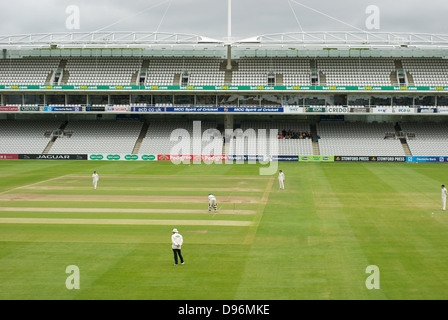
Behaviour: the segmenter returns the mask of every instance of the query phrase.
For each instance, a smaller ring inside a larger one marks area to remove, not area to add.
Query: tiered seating
[[[125,121],[75,121],[69,123],[65,129],[67,131],[73,131],[72,138],[58,138],[51,149],[51,153],[85,154],[94,153],[104,153],[131,154],[138,138],[143,125],[141,122]]]
[[[318,65],[318,70],[322,72],[326,77],[326,85],[331,86],[391,86],[391,81],[390,74],[395,71],[394,59],[360,59],[348,58],[346,59],[319,59],[317,63]]]
[[[241,128],[243,132],[253,128],[255,131],[258,146],[249,145],[249,139],[245,139],[244,144],[238,143],[238,139],[233,139],[233,140],[230,146],[229,154],[233,154],[232,152],[237,155],[252,155],[252,151],[257,149],[264,145],[265,150],[263,150],[268,155],[313,155],[312,140],[310,139],[278,139],[278,136],[273,137],[278,143],[278,150],[271,150],[271,142],[270,129],[276,129],[280,135],[283,130],[288,131],[290,130],[294,132],[310,132],[310,127],[309,123],[293,122],[267,122],[247,121],[241,123]],[[266,136],[264,139],[258,132],[259,129],[266,129]]]
[[[4,60],[0,59],[0,85],[45,85],[46,80],[50,73],[58,67],[60,59],[53,59],[48,58],[44,59],[36,58],[26,58],[22,59],[12,59]]]
[[[271,59],[253,59],[245,58],[238,61],[238,71],[234,71],[233,74],[232,85],[241,86],[247,85],[260,86],[265,86],[269,85],[268,81],[268,77],[271,73],[275,77],[276,74],[281,74],[283,77],[283,85],[298,85],[307,86],[311,84],[310,75],[310,64],[309,60],[281,58]]]
[[[132,58],[69,58],[65,69],[70,74],[67,85],[130,85],[131,83],[132,76],[138,72],[142,63],[142,59]]]
[[[218,125],[214,122],[201,122],[201,137],[197,137],[193,135],[193,122],[182,121],[178,122],[152,122],[149,127],[146,136],[143,140],[140,149],[140,154],[155,154],[164,155],[177,154],[181,151],[174,146],[179,146],[182,142],[181,138],[172,137],[180,140],[170,141],[171,135],[176,129],[183,129],[188,132],[190,149],[188,150],[182,150],[183,155],[222,155],[223,139],[221,135],[216,132],[215,139],[213,141],[207,140],[202,141],[203,135],[207,130],[209,135],[213,132],[208,129],[216,129]],[[202,146],[201,150],[194,149],[195,146]],[[208,148],[208,153],[206,148]]]
[[[400,140],[391,139],[385,139],[385,133],[395,131],[392,123],[355,123],[345,122],[341,123],[335,122],[322,122],[317,124],[317,132],[320,137],[319,143],[320,153],[322,155],[353,156],[405,156]]]
[[[180,85],[182,75],[188,75],[188,82],[183,84],[195,86],[223,86],[226,80],[225,63],[221,58],[154,58],[109,57],[67,57],[65,58],[42,58],[0,59],[0,85],[45,85],[51,73],[56,71],[60,67],[63,72],[62,77],[63,84],[72,85],[137,85],[145,75],[139,73],[144,66],[146,73],[145,85]],[[235,61],[239,67],[232,71],[231,85],[240,86],[263,86],[274,85],[297,86],[311,86],[311,59],[287,58],[242,58]],[[320,83],[329,86],[392,86],[391,75],[395,73],[397,69],[394,58],[316,58],[316,70],[320,76]],[[446,86],[448,82],[448,61],[440,58],[397,58],[402,62],[403,70],[412,76],[412,80],[416,86]]]
[[[43,152],[50,141],[50,137],[45,137],[45,132],[49,130],[52,131],[57,129],[61,125],[61,121],[14,121],[0,120],[0,153],[9,154],[41,154]]]
[[[407,139],[407,142],[413,156],[448,156],[448,124],[444,123],[426,123],[422,122],[420,123],[402,123],[401,127],[404,133],[415,133],[415,139]]]
[[[403,59],[402,62],[404,70],[408,71],[412,76],[415,86],[444,86],[448,85],[448,61],[441,59]]]
[[[179,75],[188,74],[188,85],[197,86],[203,85],[206,86],[224,86],[225,72],[220,70],[221,59],[198,58],[194,59],[190,58],[179,59],[171,58],[169,59],[152,59],[149,64],[147,71],[146,85],[178,85],[181,83],[174,83],[174,77],[177,73]]]

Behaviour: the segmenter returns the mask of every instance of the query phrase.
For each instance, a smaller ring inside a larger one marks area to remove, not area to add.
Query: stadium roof
[[[0,36],[0,47],[7,48],[21,47],[44,48],[53,45],[64,48],[96,48],[100,47],[109,48],[119,48],[124,47],[128,48],[135,47],[141,48],[146,46],[171,44],[172,45],[191,45],[217,43],[221,42],[217,40],[192,34],[170,33],[140,32],[92,32],[88,33],[72,32],[70,33],[52,33]]]
[[[360,46],[373,48],[378,47],[383,47],[387,46],[392,47],[405,45],[410,46],[440,47],[448,49],[448,35],[415,33],[365,32],[358,31],[354,32],[339,32],[303,32],[267,34],[254,37],[238,41],[237,43],[254,43],[262,45],[291,45],[289,44],[308,46],[324,46],[328,45],[341,46]]]
[[[367,50],[371,53],[364,52],[361,56],[400,56],[419,57],[423,56],[434,57],[448,57],[448,35],[416,33],[370,32],[357,31],[353,32],[305,32],[266,34],[239,40],[234,39],[219,40],[197,35],[177,33],[133,32],[100,32],[82,33],[78,32],[31,34],[22,35],[0,36],[0,48],[9,51],[20,51],[19,56],[27,56],[26,50],[33,50],[36,56],[36,50],[50,50],[119,49],[139,49],[146,52],[137,54],[164,56],[223,56],[227,54],[226,47],[231,45],[233,49],[233,57],[239,57],[268,56],[272,57],[317,56],[355,56],[360,54],[347,54],[347,51],[356,51]],[[51,56],[59,54],[53,51]]]

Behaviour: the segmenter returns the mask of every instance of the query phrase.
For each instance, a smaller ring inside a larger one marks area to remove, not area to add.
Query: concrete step
[[[143,140],[146,136],[149,126],[149,124],[145,122],[142,127],[142,129],[139,136],[133,149],[132,154],[138,154]]]

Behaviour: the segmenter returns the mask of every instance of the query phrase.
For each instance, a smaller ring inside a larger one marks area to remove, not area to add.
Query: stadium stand
[[[403,59],[402,62],[404,70],[408,71],[411,76],[412,76],[414,85],[419,86],[445,86],[448,82],[448,61],[441,59]]]
[[[0,85],[153,85],[164,86],[173,85],[196,86],[221,86],[225,85],[244,86],[309,86],[313,85],[336,86],[390,86],[396,85],[441,86],[448,84],[448,62],[440,58],[321,58],[314,59],[306,58],[242,58],[234,60],[233,69],[225,71],[225,60],[217,58],[136,58],[72,57],[50,58],[0,59]]]
[[[220,86],[224,85],[225,71],[221,71],[220,68],[222,60],[213,58],[185,58],[181,59],[168,58],[164,59],[154,59],[148,60],[148,66],[146,70],[146,85],[212,85]]]
[[[385,139],[386,132],[395,132],[394,127],[392,123],[383,123],[345,122],[341,123],[333,122],[322,122],[317,124],[317,129],[319,140],[320,154],[325,155],[352,156],[405,156],[403,148],[400,141],[396,139]]]
[[[140,147],[140,154],[152,154],[169,155],[172,151],[176,150],[176,146],[185,143],[185,146],[189,146],[189,149],[179,150],[184,155],[197,155],[198,151],[193,148],[196,146],[202,146],[203,155],[207,155],[207,150],[203,148],[210,144],[208,155],[222,155],[223,145],[223,139],[221,134],[214,134],[208,129],[216,129],[218,125],[214,122],[201,122],[201,136],[195,136],[193,130],[193,121],[172,121],[170,122],[154,122],[150,123],[146,136],[143,140]],[[171,140],[171,135],[177,128],[183,131],[177,131],[183,137],[188,137],[188,141],[184,141],[178,136],[173,136]],[[202,135],[207,131],[210,136],[214,136],[208,141],[202,141]]]
[[[9,154],[9,153],[16,154],[42,154],[47,146],[50,142],[50,137],[44,135],[48,131],[52,131],[58,129],[61,124],[61,121],[52,120],[54,121],[35,121],[19,120],[15,121],[9,120],[0,120],[0,153]]]
[[[0,59],[0,85],[44,85],[49,77],[51,76],[53,71],[57,69],[60,59],[48,58],[44,59],[32,58],[25,58],[21,59],[12,59],[4,60]]]
[[[304,133],[311,133],[310,124],[306,122],[274,122],[245,121],[241,123],[241,130],[246,131],[253,128],[259,140],[260,138],[259,129],[266,129],[266,138],[264,142],[267,154],[272,155],[277,155],[270,150],[270,130],[272,129],[276,130],[281,135],[284,131],[287,132],[297,133],[297,135]],[[313,155],[312,138],[305,138],[299,139],[298,137],[289,139],[287,138],[278,139],[278,155],[309,155]],[[248,139],[244,145],[237,146],[236,140],[234,140],[233,149],[230,149],[236,151],[238,155],[248,155],[251,150],[248,144]]]
[[[69,58],[65,69],[69,75],[66,85],[130,85],[133,75],[139,72],[142,63],[142,59],[124,58],[117,59],[115,58]]]
[[[390,59],[351,59],[319,59],[317,65],[319,70],[325,75],[326,81],[326,85],[335,86],[391,86],[391,75],[395,70],[394,60]]]
[[[413,156],[446,156],[448,153],[448,124],[444,123],[438,123],[430,122],[424,123],[410,122],[408,123],[402,123],[401,127],[405,135],[409,133],[413,135],[415,134],[415,138],[407,139],[407,143],[411,151]]]
[[[365,105],[348,106],[362,111],[380,105],[388,108],[399,105],[404,109],[413,109],[414,100],[425,101],[425,108],[447,103],[445,88],[448,83],[448,61],[441,58],[307,58],[240,58],[233,61],[232,70],[227,70],[223,58],[188,57],[148,57],[144,58],[116,57],[55,57],[40,58],[0,59],[0,85],[103,85],[208,86],[309,86],[313,85],[338,86],[393,86],[397,85],[438,86],[437,94],[424,92],[418,98],[415,93],[383,92],[354,94],[356,99],[347,100],[348,93],[340,90],[337,95],[346,97],[344,101],[354,101]],[[314,139],[278,139],[279,155],[399,156],[408,155],[403,144],[407,144],[411,155],[448,156],[448,145],[445,141],[448,127],[442,123],[415,122],[401,121],[403,131],[413,133],[412,137],[403,136],[385,139],[385,134],[396,131],[392,123],[352,122],[361,119],[348,112],[344,113],[345,122],[319,122],[320,115],[308,115],[290,113],[291,121],[243,120],[240,124],[240,130],[277,129],[311,133],[311,125],[317,124],[318,144]],[[141,137],[144,119],[138,122],[100,121],[81,121],[83,116],[72,115],[65,129],[74,133],[69,136],[61,136],[53,141],[45,132],[57,130],[63,120],[34,121],[0,120],[0,153],[109,153],[130,154],[136,150],[142,154],[169,154],[178,141],[169,141],[172,130],[182,128],[193,137],[192,121],[153,122],[146,118],[150,125],[145,136]],[[333,109],[348,107],[335,99],[336,93],[323,90],[318,93],[307,91],[297,93],[290,90],[281,93],[236,91],[231,93],[209,92],[192,93],[164,91],[144,92],[143,103],[130,103],[141,92],[119,92],[117,100],[112,99],[113,94],[94,91],[77,91],[72,94],[63,91],[53,92],[33,91],[21,92],[17,86],[14,90],[5,88],[2,94],[2,106],[59,107],[81,106],[68,98],[79,94],[83,107],[90,102],[93,107],[107,107],[117,112],[132,106],[148,106],[165,107],[180,105],[235,107],[240,103],[246,107],[266,106],[272,100],[272,107],[279,107],[283,104],[294,105],[289,99],[296,101],[298,105],[324,109],[334,100]],[[238,146],[238,139],[233,139],[226,145],[222,135],[216,136],[214,154],[223,154],[249,155],[254,150],[247,140]],[[202,122],[202,134],[208,128],[218,128],[218,121]],[[209,99],[210,105],[195,104],[199,96]],[[270,155],[269,140],[262,141]],[[198,141],[190,140],[192,154],[196,152],[192,148]],[[2,119],[11,119],[4,110]],[[134,149],[140,137],[142,142],[139,148]],[[176,97],[185,98],[189,94],[187,99],[176,101]],[[375,119],[382,116],[370,114]],[[419,116],[416,109],[414,115]],[[225,97],[220,101],[221,94]]]
[[[310,61],[305,59],[294,59],[288,58],[278,59],[258,58],[254,59],[244,58],[237,61],[238,69],[233,72],[232,85],[237,85],[241,86],[248,85],[261,85],[265,86],[272,85],[311,85],[310,74],[311,74],[310,65]],[[272,78],[271,83],[270,81],[270,75]]]
[[[105,153],[131,154],[138,138],[143,125],[143,122],[125,121],[70,121],[65,129],[73,132],[70,138],[58,138],[51,149],[51,153],[74,154]]]

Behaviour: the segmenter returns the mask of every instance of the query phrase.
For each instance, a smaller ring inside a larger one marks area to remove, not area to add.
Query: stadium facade
[[[273,34],[257,36],[239,41],[221,41],[196,35],[136,32],[106,32],[102,33],[70,33],[25,35],[0,37],[0,123],[0,153],[5,158],[44,155],[83,155],[88,159],[167,160],[175,143],[169,141],[173,130],[181,128],[193,136],[190,145],[194,145],[195,120],[201,120],[201,136],[213,128],[214,151],[226,157],[238,155],[248,157],[258,152],[243,138],[248,129],[279,129],[279,151],[267,154],[294,160],[335,161],[339,160],[356,161],[407,161],[447,161],[448,151],[446,117],[448,113],[448,35],[350,32],[328,32]],[[242,129],[231,140],[224,131]],[[243,142],[236,146],[236,138],[241,136]],[[190,157],[199,155],[192,147]]]

